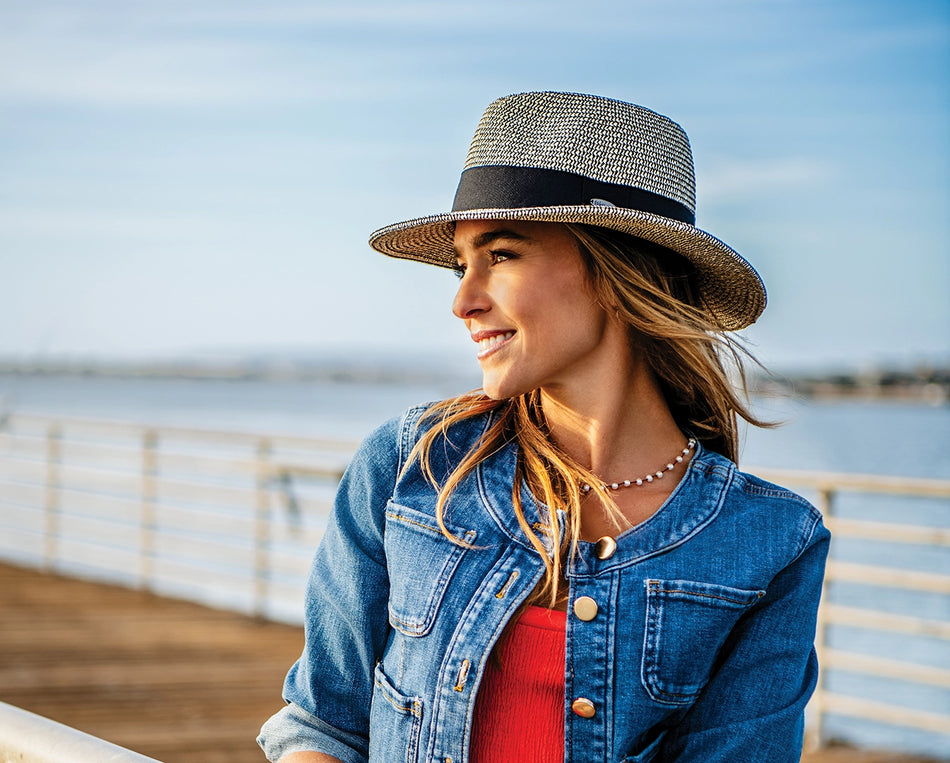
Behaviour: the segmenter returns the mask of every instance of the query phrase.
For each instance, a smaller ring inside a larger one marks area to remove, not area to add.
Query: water
[[[0,408],[33,414],[90,417],[163,425],[360,439],[379,423],[415,403],[441,398],[477,386],[478,380],[462,378],[380,384],[367,382],[198,380],[0,375]],[[857,401],[806,401],[772,398],[758,401],[757,410],[762,417],[787,422],[779,429],[746,431],[740,460],[745,468],[752,466],[950,479],[950,408],[908,403],[873,403]],[[855,652],[950,668],[950,646],[946,641],[834,627],[829,632],[830,643]],[[831,671],[827,677],[828,689],[884,702],[889,701],[920,710],[950,713],[950,690]],[[831,716],[826,727],[833,736],[855,743],[950,757],[950,736]],[[839,605],[880,607],[896,615],[912,615],[950,621],[950,600],[947,596],[891,590],[854,583],[835,583],[829,594]],[[949,550],[840,539],[833,547],[835,559],[950,575]],[[945,502],[888,496],[842,496],[834,508],[839,515],[950,527],[950,506]]]
[[[0,411],[6,397],[6,407],[20,413],[103,418],[141,423],[252,432],[360,439],[385,420],[411,405],[448,396],[467,388],[465,384],[451,379],[421,383],[321,382],[207,379],[22,376],[0,374]],[[468,387],[477,386],[477,379],[469,382]]]
[[[767,420],[787,422],[774,430],[753,429],[748,432],[742,462],[761,466],[928,478],[950,479],[950,406],[941,407],[909,402],[869,402],[856,400],[807,401],[774,398],[757,401],[756,411]]]

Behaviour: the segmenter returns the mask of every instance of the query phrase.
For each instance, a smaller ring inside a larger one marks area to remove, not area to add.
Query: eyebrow
[[[533,240],[528,236],[516,232],[510,229],[500,228],[481,233],[473,239],[472,244],[473,248],[482,248],[498,240],[503,239],[529,242]],[[453,247],[458,254],[459,252],[458,247]]]

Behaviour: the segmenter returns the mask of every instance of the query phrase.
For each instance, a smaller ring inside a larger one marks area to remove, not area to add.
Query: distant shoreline
[[[440,367],[433,362],[397,364],[383,360],[376,362],[369,359],[358,361],[333,359],[308,361],[212,362],[93,363],[89,362],[0,362],[0,376],[17,377],[39,377],[154,379],[279,382],[316,382],[344,384],[407,384],[437,382],[457,382],[460,388],[477,388],[479,380],[475,371],[465,372],[451,366]],[[768,397],[792,397],[820,400],[854,400],[870,402],[911,402],[938,406],[950,404],[950,366],[934,368],[900,369],[881,369],[863,372],[754,375],[748,380],[751,394]]]
[[[789,396],[820,400],[856,400],[870,402],[884,401],[903,402],[917,402],[935,406],[950,404],[950,368],[919,370],[911,372],[895,371],[855,374],[830,373],[825,375],[813,374],[797,376],[771,377],[757,377],[751,380],[750,386],[752,393],[767,396]]]
[[[81,378],[211,380],[221,381],[316,382],[380,384],[393,383],[425,383],[433,381],[456,380],[466,382],[470,387],[478,385],[478,378],[450,367],[445,369],[410,365],[400,366],[384,362],[376,363],[368,361],[359,363],[329,361],[309,363],[158,363],[137,364],[107,363],[98,364],[78,363],[0,363],[0,376],[47,376]]]

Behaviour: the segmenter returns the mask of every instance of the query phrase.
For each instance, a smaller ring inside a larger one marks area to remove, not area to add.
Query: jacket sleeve
[[[283,696],[288,705],[265,723],[258,740],[269,761],[277,761],[282,755],[305,750],[325,752],[347,763],[360,763],[367,760],[369,713],[375,663],[381,658],[389,632],[387,609],[389,586],[383,544],[383,530],[386,505],[393,491],[405,448],[401,431],[408,431],[408,423],[394,420],[380,427],[362,443],[342,479],[328,526],[313,561],[308,582],[305,612],[305,645],[301,657],[291,668],[284,683]]]
[[[804,708],[817,683],[818,666],[814,645],[815,625],[830,537],[817,514],[797,557],[774,577],[762,599],[738,623],[724,647],[717,669],[698,700],[662,741],[658,760],[680,763],[799,763],[804,733]]]

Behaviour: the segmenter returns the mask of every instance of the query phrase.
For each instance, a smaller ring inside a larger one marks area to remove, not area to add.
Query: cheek
[[[533,325],[537,330],[529,340],[530,350],[537,350],[545,354],[552,353],[563,359],[568,355],[589,352],[601,343],[606,333],[607,316],[604,311],[581,299],[575,294],[572,298],[564,297],[558,301],[552,301],[548,309],[536,311]]]
[[[575,281],[560,290],[557,303],[566,320],[575,327],[575,332],[598,334],[602,332],[608,318],[607,312],[603,309],[594,297],[582,282]]]
[[[598,342],[604,337],[608,320],[606,313],[602,310],[593,308],[588,302],[585,310],[579,310],[576,322],[576,332],[583,340],[593,344]]]

